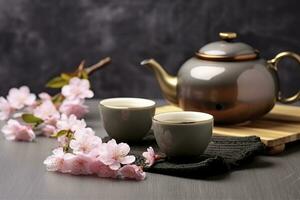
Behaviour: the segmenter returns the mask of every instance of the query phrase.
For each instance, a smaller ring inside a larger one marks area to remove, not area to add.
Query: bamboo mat
[[[300,139],[300,107],[283,105],[275,105],[271,112],[259,119],[241,124],[236,125],[220,126],[214,126],[214,134],[222,135],[227,136],[240,136],[238,137],[254,135],[260,137],[261,141],[266,145],[268,149],[270,154],[275,154],[279,153],[283,151],[286,143],[292,142]],[[167,105],[156,108],[156,113],[160,113],[174,111],[181,111],[182,109],[171,105]]]

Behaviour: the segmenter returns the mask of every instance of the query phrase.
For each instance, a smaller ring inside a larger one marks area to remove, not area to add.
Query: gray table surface
[[[145,181],[138,182],[132,181],[122,181],[84,176],[76,176],[47,172],[43,164],[43,160],[49,155],[51,151],[56,145],[55,140],[42,137],[38,137],[35,143],[10,142],[6,141],[1,135],[0,140],[0,200],[11,199],[35,200],[50,199],[117,199],[121,200],[132,199],[282,199],[300,199],[300,143],[296,142],[288,146],[285,152],[280,155],[274,156],[259,156],[250,164],[241,169],[224,175],[211,178],[207,180],[196,180],[148,173]],[[89,126],[95,129],[98,136],[103,136],[106,134],[101,125],[97,108],[97,101],[88,101],[91,111],[86,118]]]

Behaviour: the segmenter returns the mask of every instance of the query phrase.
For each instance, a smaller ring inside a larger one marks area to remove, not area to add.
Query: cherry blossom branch
[[[101,60],[97,63],[89,67],[85,68],[85,70],[88,75],[92,74],[92,73],[106,65],[111,62],[111,58],[109,57],[107,57]],[[84,62],[83,60],[83,64],[84,66]]]
[[[33,141],[37,135],[43,134],[48,137],[53,137],[57,138],[59,147],[53,150],[53,154],[47,157],[44,163],[48,171],[55,171],[77,175],[96,175],[100,177],[105,177],[125,179],[141,180],[145,179],[146,173],[142,170],[146,167],[150,167],[160,158],[150,146],[143,154],[144,160],[139,165],[135,164],[135,156],[129,155],[130,151],[129,145],[125,143],[118,143],[113,139],[104,144],[100,137],[96,136],[94,131],[86,125],[85,120],[81,118],[88,112],[88,107],[84,103],[86,98],[91,98],[95,95],[90,88],[89,75],[109,63],[112,60],[108,57],[85,69],[85,60],[82,61],[74,72],[70,73],[63,73],[47,82],[47,87],[61,89],[58,94],[51,96],[44,92],[37,95],[33,94],[27,86],[23,86],[19,88],[12,88],[6,97],[0,97],[0,120],[7,122],[1,129],[4,135],[7,140],[24,141]]]

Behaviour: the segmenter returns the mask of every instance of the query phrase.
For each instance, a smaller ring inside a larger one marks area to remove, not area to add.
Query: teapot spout
[[[177,92],[177,81],[178,83],[177,77],[172,76],[167,73],[160,64],[153,59],[146,59],[148,60],[143,60],[141,63],[142,66],[146,66],[145,65],[151,68],[154,72],[157,79],[159,83],[159,85],[163,93],[163,94],[168,101],[173,104],[178,105]]]

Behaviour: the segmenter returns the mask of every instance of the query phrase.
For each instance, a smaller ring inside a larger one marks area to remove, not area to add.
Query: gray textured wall
[[[281,51],[288,50],[300,52],[300,1],[296,0],[250,0],[233,0],[229,1],[205,0],[163,0],[159,1],[149,0],[47,0],[0,0],[0,94],[5,95],[10,87],[27,84],[36,92],[41,91],[46,80],[62,71],[69,71],[84,58],[90,64],[105,56],[111,56],[114,62],[104,70],[93,75],[92,81],[97,97],[126,96],[160,97],[160,90],[151,72],[146,69],[139,67],[139,62],[145,58],[154,57],[164,65],[170,73],[175,74],[183,61],[193,55],[195,51],[208,42],[218,39],[216,34],[221,31],[235,31],[239,33],[241,39],[261,50],[263,56],[270,58]],[[286,94],[291,94],[300,88],[300,67],[294,62],[284,62],[279,74],[283,82],[283,88]]]

